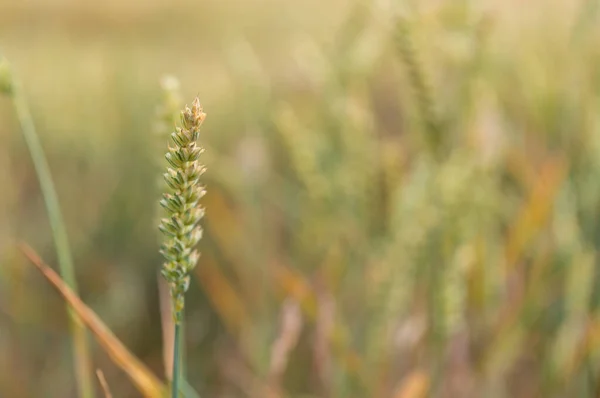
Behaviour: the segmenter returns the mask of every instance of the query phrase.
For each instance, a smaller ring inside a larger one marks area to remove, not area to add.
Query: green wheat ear
[[[159,228],[165,235],[165,239],[160,251],[166,260],[162,268],[162,274],[169,283],[172,297],[175,321],[178,325],[181,320],[184,307],[184,295],[188,288],[190,279],[189,273],[195,267],[200,255],[195,248],[202,236],[202,229],[199,222],[204,215],[204,209],[199,203],[206,192],[204,186],[199,181],[206,168],[199,163],[200,156],[204,150],[198,143],[200,128],[206,116],[202,109],[198,97],[193,101],[191,110],[187,105],[181,113],[181,125],[170,135],[174,146],[169,146],[166,156],[169,166],[163,175],[169,191],[163,194],[160,204],[166,211],[167,217],[162,219]]]

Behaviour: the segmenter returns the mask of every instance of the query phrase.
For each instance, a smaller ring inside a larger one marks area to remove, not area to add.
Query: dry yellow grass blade
[[[245,304],[242,299],[223,273],[219,269],[217,262],[209,251],[203,254],[203,260],[202,267],[196,267],[194,271],[200,284],[211,302],[213,307],[218,313],[230,332],[235,336],[239,336],[243,330],[244,327],[250,323],[249,314]]]
[[[412,373],[408,374],[402,382],[401,382],[393,396],[396,398],[423,398],[428,395],[429,387],[429,378],[426,374],[421,371],[413,371]]]
[[[161,382],[141,361],[132,354],[89,307],[84,304],[62,280],[57,273],[44,263],[34,250],[25,244],[20,244],[19,247],[23,254],[27,257],[58,291],[77,314],[85,325],[93,334],[115,364],[121,368],[129,377],[138,390],[147,398],[160,398],[165,396],[166,387]]]
[[[283,378],[289,362],[293,350],[296,346],[303,328],[303,321],[300,306],[294,299],[288,299],[282,305],[280,312],[280,323],[278,337],[272,342],[270,356],[269,369],[267,377],[268,383],[274,393],[272,398],[278,398],[282,396],[282,388]]]
[[[316,316],[317,311],[316,307],[317,305],[313,290],[309,283],[300,272],[280,264],[274,264],[272,268],[276,286],[280,289],[282,298],[291,297],[295,299],[301,306],[306,315],[307,315],[313,320]]]
[[[566,383],[571,380],[589,355],[597,353],[600,346],[600,315],[593,315],[587,324],[582,337],[577,346],[573,351],[570,360],[563,371],[562,375],[562,381]]]
[[[524,308],[535,299],[536,294],[544,287],[542,275],[543,271],[551,260],[551,252],[546,248],[542,248],[533,258],[531,263],[532,275],[526,282],[521,282],[521,286],[514,292],[514,297],[506,302],[502,308],[498,311],[498,316],[495,322],[496,326],[491,328],[492,332],[490,342],[480,361],[480,367],[483,369],[488,369],[494,366],[498,362],[498,358],[504,358],[516,355],[516,351],[511,353],[506,347],[511,345],[518,346],[521,342],[522,335],[520,333],[521,326],[519,322]]]
[[[544,164],[531,190],[528,198],[510,232],[508,238],[508,243],[506,249],[506,257],[507,271],[512,271],[516,265],[525,248],[529,242],[535,235],[548,221],[555,198],[566,175],[568,165],[564,158],[560,157],[551,159]]]
[[[96,375],[97,375],[99,381],[105,396],[105,398],[113,398],[113,397],[108,384],[104,375],[104,374],[101,369],[97,369],[96,371]]]
[[[282,264],[274,263],[271,268],[274,276],[274,283],[280,289],[281,298],[290,297],[299,303],[302,310],[305,316],[312,321],[315,321],[317,314],[317,298],[313,288],[301,273]],[[335,323],[330,339],[334,353],[346,369],[349,372],[356,375],[364,381],[364,364],[360,355],[348,346],[347,341],[347,332],[343,326],[339,323]]]
[[[229,203],[229,198],[221,190],[213,188],[210,195],[208,195],[204,198],[207,211],[207,217],[206,226],[207,231],[217,244],[223,256],[231,265],[231,269],[235,274],[236,279],[240,281],[237,289],[247,305],[252,308],[259,302],[258,295],[258,289],[255,289],[255,280],[251,270],[247,265],[240,248],[244,246],[247,239],[234,209]],[[201,255],[205,256],[205,252]]]
[[[535,161],[525,155],[522,151],[516,150],[508,150],[505,166],[507,171],[524,187],[529,187],[534,186],[537,179],[535,167]]]

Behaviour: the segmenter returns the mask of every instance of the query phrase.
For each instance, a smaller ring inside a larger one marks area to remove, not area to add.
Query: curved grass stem
[[[77,287],[72,259],[66,229],[63,220],[57,196],[47,161],[33,122],[27,101],[19,83],[12,77],[12,89],[10,95],[22,132],[25,141],[31,156],[36,173],[38,177],[50,224],[56,249],[60,272],[61,276],[73,291],[77,293]],[[67,309],[70,315],[70,326],[72,338],[74,362],[74,367],[76,371],[79,397],[84,398],[94,398],[93,379],[93,370],[91,364],[91,358],[86,331],[78,317],[67,305]]]

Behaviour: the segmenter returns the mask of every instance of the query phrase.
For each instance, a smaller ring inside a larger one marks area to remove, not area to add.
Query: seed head
[[[181,113],[181,124],[171,135],[172,142],[165,156],[169,166],[163,176],[167,186],[167,190],[160,201],[160,205],[165,209],[167,216],[161,220],[159,228],[166,237],[160,251],[166,260],[162,268],[162,273],[170,285],[174,306],[174,313],[176,322],[180,321],[182,311],[184,307],[184,295],[189,286],[190,278],[189,274],[196,265],[200,255],[195,248],[202,236],[202,229],[199,222],[204,215],[204,210],[199,201],[205,195],[205,188],[200,182],[200,178],[205,171],[205,167],[199,163],[199,159],[204,150],[198,144],[200,128],[206,116],[202,109],[198,97],[192,102],[192,108],[186,107]]]

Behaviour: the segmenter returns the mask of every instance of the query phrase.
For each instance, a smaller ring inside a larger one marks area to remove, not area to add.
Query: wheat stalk
[[[165,209],[167,216],[161,220],[159,228],[165,236],[160,252],[165,258],[161,272],[169,284],[172,299],[175,324],[173,366],[172,397],[177,397],[180,368],[180,347],[181,323],[185,306],[184,296],[189,286],[191,270],[195,267],[200,255],[195,248],[202,236],[202,227],[198,224],[204,215],[204,208],[199,204],[206,191],[204,187],[199,180],[206,168],[198,162],[203,149],[198,143],[200,128],[206,116],[202,109],[198,97],[193,101],[191,109],[187,105],[181,113],[181,125],[170,135],[174,146],[169,146],[165,157],[169,165],[163,176],[168,188],[160,201],[160,205]]]

